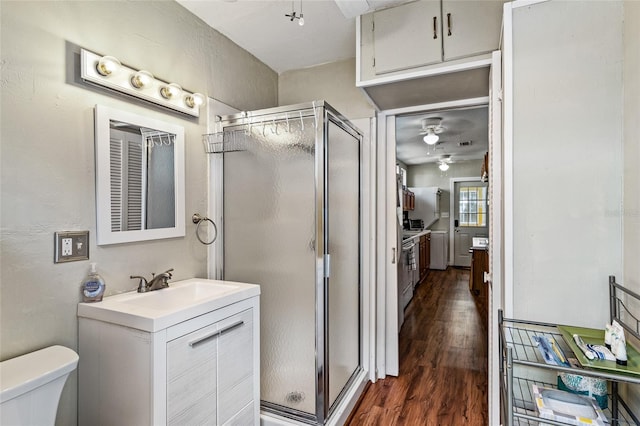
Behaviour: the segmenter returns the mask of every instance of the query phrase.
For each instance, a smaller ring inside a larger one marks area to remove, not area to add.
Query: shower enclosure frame
[[[315,415],[267,401],[261,400],[261,411],[312,424],[325,424],[341,403],[349,389],[356,384],[357,378],[363,371],[363,319],[362,258],[363,249],[362,210],[362,170],[363,134],[336,110],[323,100],[312,102],[222,116],[218,123],[223,133],[225,128],[248,128],[264,126],[283,121],[283,114],[291,120],[313,117],[315,124],[315,197],[315,304],[315,391]],[[329,385],[329,303],[329,283],[331,256],[328,252],[330,222],[328,210],[329,198],[328,162],[329,150],[328,135],[331,122],[357,140],[358,146],[358,266],[358,364],[332,404],[330,404]],[[220,240],[224,245],[224,216],[223,214]],[[222,251],[222,278],[225,272],[224,248]],[[221,152],[225,155],[234,155],[222,146]],[[224,192],[226,187],[223,182],[222,187]],[[226,167],[223,159],[222,168]],[[231,151],[238,149],[236,145]]]

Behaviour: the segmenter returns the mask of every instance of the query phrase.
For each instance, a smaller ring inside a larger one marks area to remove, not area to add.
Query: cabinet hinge
[[[325,278],[330,278],[330,256],[329,254],[325,254],[324,257],[324,264]]]

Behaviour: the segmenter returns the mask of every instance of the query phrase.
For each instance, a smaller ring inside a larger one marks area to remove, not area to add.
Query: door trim
[[[386,208],[391,204],[395,206],[396,187],[395,174],[396,148],[395,137],[389,138],[387,123],[388,118],[394,120],[396,115],[425,111],[431,111],[443,109],[489,105],[489,96],[386,110],[377,113],[377,181],[378,185],[376,189],[377,199],[377,241],[375,242],[377,254],[376,280],[377,284],[376,329],[376,347],[377,351],[375,363],[376,374],[377,378],[383,378],[399,370],[399,357],[397,319],[397,264],[395,257],[397,252],[396,229],[396,214],[395,209]],[[393,312],[388,312],[387,307],[395,307],[395,321],[387,319],[393,318]],[[387,169],[387,164],[392,164],[393,176]],[[395,286],[395,291],[388,281],[389,276]],[[394,238],[389,240],[391,233]],[[395,334],[395,339],[389,338]]]
[[[476,176],[472,177],[456,177],[450,178],[450,211],[450,218],[449,247],[449,260],[448,265],[454,265],[455,247],[455,226],[454,228],[455,212],[454,208],[455,206],[455,183],[460,182],[482,182],[480,178]],[[489,225],[487,223],[487,230],[489,229]]]

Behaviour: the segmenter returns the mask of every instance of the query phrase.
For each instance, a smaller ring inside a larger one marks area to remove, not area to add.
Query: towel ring
[[[217,227],[213,220],[207,217],[204,217],[197,213],[194,213],[192,217],[192,223],[197,224],[195,233],[197,238],[201,243],[205,245],[209,245],[216,241],[218,234]],[[199,232],[200,227],[203,222],[210,222],[213,227],[214,231],[214,235],[211,241],[207,242],[201,239]]]

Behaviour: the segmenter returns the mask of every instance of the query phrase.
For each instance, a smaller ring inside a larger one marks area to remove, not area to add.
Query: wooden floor
[[[400,377],[388,377],[369,386],[346,425],[378,425],[382,426],[401,425],[452,425],[483,426],[488,424],[487,382],[487,335],[472,295],[468,289],[469,271],[451,268],[446,271],[430,271],[426,278],[417,288],[413,298],[406,311],[407,316],[400,334]]]

